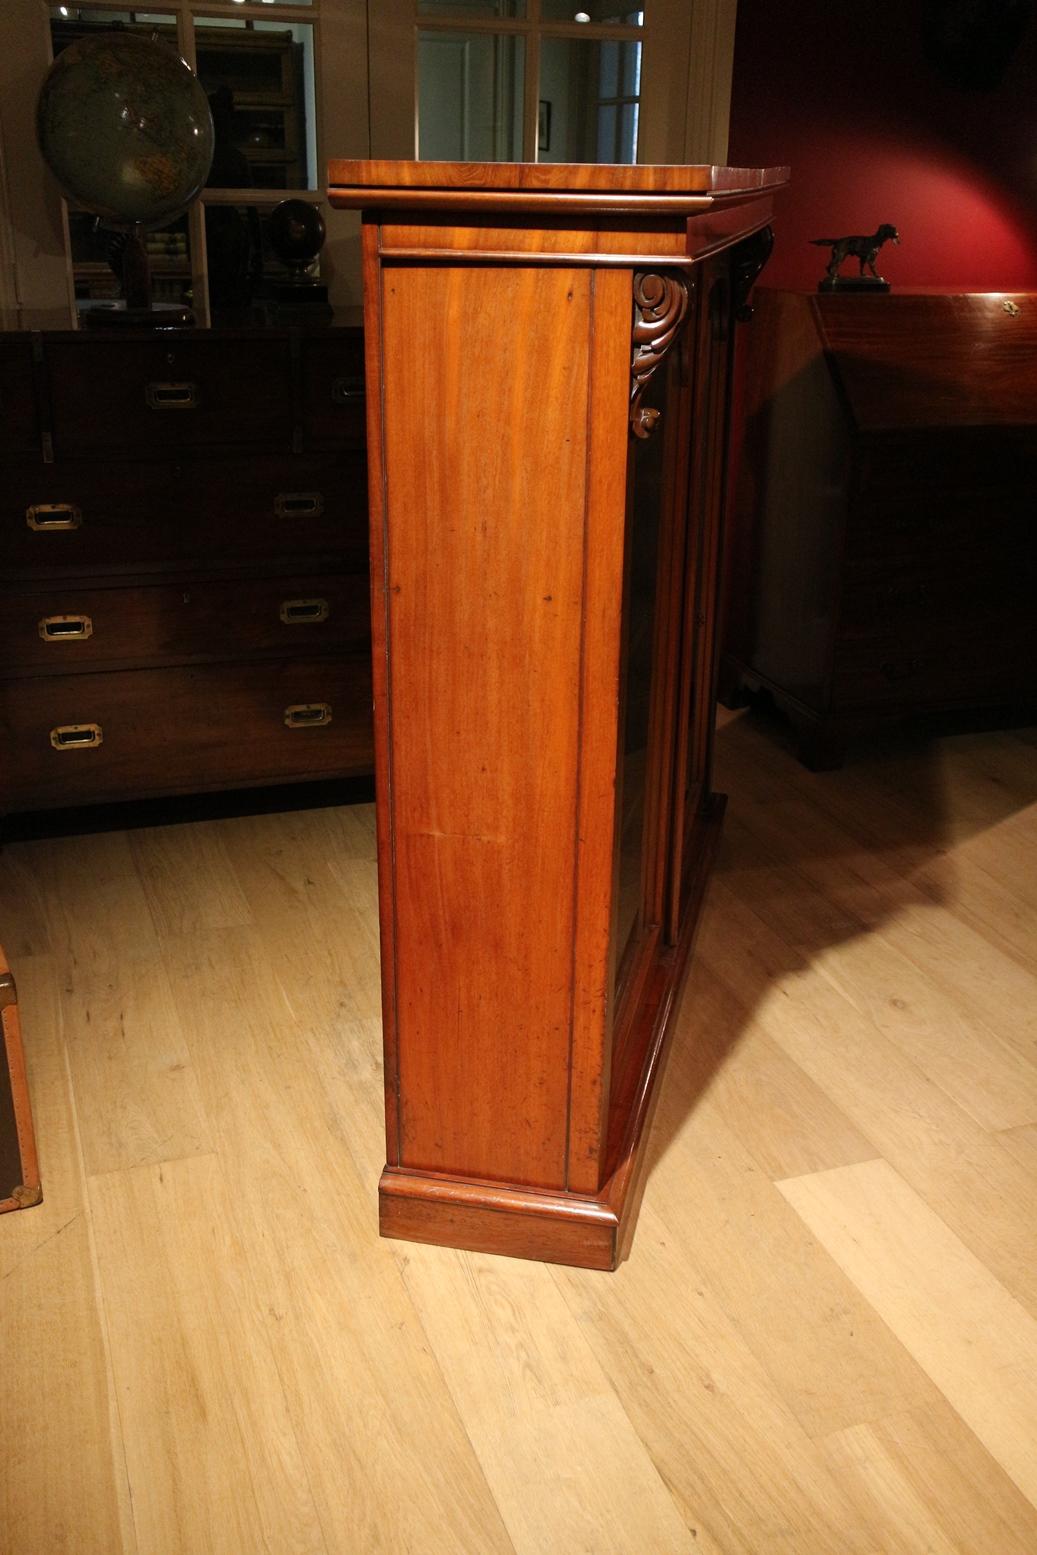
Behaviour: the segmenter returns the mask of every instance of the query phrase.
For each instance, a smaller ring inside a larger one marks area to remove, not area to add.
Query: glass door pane
[[[672,837],[674,866],[670,882],[666,932],[671,943],[677,940],[695,881],[688,872],[699,852],[697,836],[709,816],[712,799],[712,762],[717,644],[716,602],[712,582],[718,568],[725,501],[725,451],[727,439],[728,387],[732,346],[728,333],[728,283],[725,258],[705,261],[702,278],[706,306],[701,309],[694,350],[694,395],[691,422],[693,431],[689,477],[689,509],[694,519],[688,538],[680,678],[678,744],[676,753]]]
[[[644,914],[648,885],[650,790],[658,758],[652,750],[653,687],[658,655],[659,629],[658,613],[660,566],[664,512],[664,437],[658,434],[645,441],[635,440],[632,452],[633,466],[629,489],[624,591],[624,634],[621,676],[621,711],[618,754],[615,877],[616,911],[613,938],[616,955],[617,981],[621,981],[643,929],[651,927]],[[662,371],[648,393],[654,406],[661,408],[666,398]]]
[[[524,39],[513,35],[420,30],[417,49],[418,100],[418,156],[426,160],[480,161],[521,160],[524,80]]]
[[[641,41],[613,39],[576,39],[545,36],[540,43],[540,133],[538,137],[538,160],[550,162],[634,163],[637,157],[641,54]]]
[[[286,189],[314,189],[317,176],[313,25],[308,23],[271,23],[199,16],[195,18],[195,42],[198,76],[209,98],[216,138],[213,166],[208,182],[211,187]]]

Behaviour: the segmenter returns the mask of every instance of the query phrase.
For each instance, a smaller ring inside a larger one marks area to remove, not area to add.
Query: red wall
[[[762,278],[765,285],[813,288],[823,273],[828,250],[810,247],[807,239],[873,231],[883,221],[900,229],[901,245],[882,249],[879,269],[893,285],[1000,291],[1037,289],[1037,19],[1032,23],[998,87],[984,92],[942,83],[923,49],[923,0],[790,0],[739,0],[728,161],[735,166],[790,164],[793,184],[779,200],[775,252]]]

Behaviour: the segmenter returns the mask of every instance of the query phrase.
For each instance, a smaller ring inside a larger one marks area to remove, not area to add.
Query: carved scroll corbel
[[[771,255],[774,244],[773,228],[765,226],[734,247],[731,256],[731,269],[734,317],[739,322],[749,322],[753,315],[753,307],[749,300],[750,292]]]
[[[630,409],[630,421],[632,433],[643,440],[650,436],[660,415],[659,410],[644,406],[642,400],[647,385],[672,344],[687,314],[689,303],[688,282],[683,276],[649,272],[635,272],[633,282],[635,310],[633,329],[632,378]]]

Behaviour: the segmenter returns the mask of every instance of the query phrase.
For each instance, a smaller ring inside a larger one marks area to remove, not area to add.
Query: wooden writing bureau
[[[721,693],[731,707],[762,690],[793,719],[803,762],[817,770],[840,765],[846,739],[926,713],[1004,721],[1031,715],[1037,700],[1037,544],[1033,507],[1037,478],[1037,295],[811,294],[760,289],[748,355],[745,450],[739,482]]]
[[[632,1229],[651,1107],[722,807],[710,784],[718,557],[728,431],[732,325],[769,250],[772,197],[784,170],[338,162],[331,165],[332,204],[363,209],[377,785],[388,1145],[380,1192],[382,1231],[390,1235],[601,1268],[615,1267]]]
[[[358,322],[340,327],[137,332],[95,331],[0,334],[0,635],[0,813],[363,773],[372,770],[362,338]]]

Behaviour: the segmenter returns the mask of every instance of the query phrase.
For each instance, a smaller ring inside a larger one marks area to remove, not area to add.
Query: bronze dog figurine
[[[831,246],[832,254],[826,271],[827,279],[836,281],[839,267],[848,256],[856,257],[859,263],[860,275],[864,277],[866,265],[875,279],[880,279],[875,268],[875,260],[882,245],[888,241],[899,245],[899,235],[896,227],[884,222],[873,235],[854,235],[835,239],[825,238],[809,240],[814,246]]]

